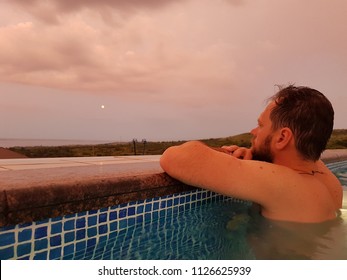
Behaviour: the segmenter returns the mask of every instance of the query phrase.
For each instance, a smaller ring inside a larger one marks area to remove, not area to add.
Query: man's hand
[[[252,154],[251,150],[247,148],[241,147],[234,145],[230,145],[232,146],[222,146],[219,150],[219,151],[224,152],[233,156],[239,159],[251,160],[252,158]]]

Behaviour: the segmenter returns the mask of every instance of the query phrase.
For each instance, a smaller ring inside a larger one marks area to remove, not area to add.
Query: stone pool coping
[[[101,157],[79,158],[31,159],[14,159],[0,160],[0,227],[42,220],[90,210],[94,210],[128,202],[189,191],[196,188],[184,184],[172,178],[163,172],[159,164],[159,156],[131,156],[127,157]],[[345,150],[326,150],[322,156],[324,162],[329,163],[347,159],[347,149]]]

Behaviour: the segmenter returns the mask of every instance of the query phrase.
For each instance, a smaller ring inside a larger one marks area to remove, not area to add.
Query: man
[[[250,132],[253,136],[251,149],[241,148],[236,146],[222,147],[222,153],[197,141],[191,141],[179,146],[171,147],[164,152],[160,160],[163,170],[173,177],[187,184],[211,190],[226,195],[255,202],[260,205],[261,214],[268,219],[306,223],[318,223],[334,219],[342,205],[342,188],[340,182],[319,159],[332,132],[333,126],[334,112],[331,104],[323,94],[316,90],[306,87],[289,86],[282,89],[269,100],[269,104],[259,117],[258,126]]]

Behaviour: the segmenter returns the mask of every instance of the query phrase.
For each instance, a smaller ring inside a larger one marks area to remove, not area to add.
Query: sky
[[[186,140],[225,137],[247,132],[256,126],[258,117],[265,106],[265,100],[276,92],[276,85],[294,84],[312,87],[324,93],[335,107],[335,128],[347,128],[347,31],[347,0],[257,0],[145,0],[0,0],[0,138],[69,139],[128,141],[134,138],[150,141],[164,140]]]

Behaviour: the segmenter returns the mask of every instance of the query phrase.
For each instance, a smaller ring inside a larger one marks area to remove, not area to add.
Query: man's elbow
[[[168,173],[170,165],[170,161],[171,153],[170,149],[172,149],[173,148],[168,148],[162,155],[159,162],[161,167],[164,171]]]
[[[167,173],[172,176],[177,176],[175,175],[181,174],[182,169],[184,169],[187,165],[187,159],[191,159],[192,155],[192,151],[196,151],[197,147],[204,145],[197,141],[191,141],[183,144],[179,146],[173,146],[168,148],[162,155],[160,159],[160,165],[163,170]]]

